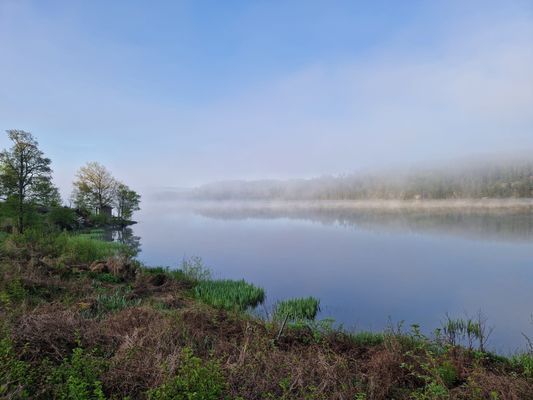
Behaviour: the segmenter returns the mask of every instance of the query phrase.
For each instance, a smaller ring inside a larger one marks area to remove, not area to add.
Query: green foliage
[[[456,368],[450,361],[446,361],[437,367],[437,373],[440,378],[444,384],[448,387],[452,387],[456,383],[458,378],[458,374]]]
[[[275,320],[284,320],[286,319],[291,321],[314,320],[317,314],[320,310],[320,304],[319,300],[313,297],[308,297],[306,298],[297,298],[281,301],[276,304],[273,315]]]
[[[97,227],[104,227],[110,225],[113,219],[112,216],[107,215],[102,213],[103,214],[90,214],[88,218],[89,224],[90,224]]]
[[[461,344],[465,342],[469,349],[473,349],[474,342],[477,342],[480,350],[484,352],[484,347],[491,330],[486,328],[484,318],[480,312],[476,320],[469,318],[464,319],[460,318],[451,318],[448,314],[442,325],[442,330],[438,330],[443,334],[443,338],[448,344],[453,346]]]
[[[106,364],[104,360],[93,353],[87,353],[80,346],[74,349],[70,358],[65,360],[62,364],[53,370],[48,379],[51,386],[52,397],[56,399],[65,400],[105,400],[100,377],[104,371]]]
[[[350,335],[351,339],[356,343],[361,346],[367,347],[368,346],[374,346],[379,345],[383,343],[385,339],[385,335],[382,333],[378,333],[366,331],[361,331]]]
[[[0,152],[0,195],[16,202],[16,211],[18,231],[23,232],[26,225],[27,212],[31,207],[27,206],[35,204],[45,206],[58,205],[59,200],[59,193],[52,183],[51,178],[51,160],[45,157],[43,152],[39,148],[38,142],[31,133],[20,130],[8,130],[7,135],[12,144],[11,148]]]
[[[222,396],[226,387],[225,381],[219,366],[216,362],[210,361],[203,363],[201,359],[193,355],[191,349],[185,348],[182,352],[181,363],[176,375],[168,379],[166,383],[155,389],[148,391],[148,400],[219,400]]]
[[[87,275],[91,278],[97,281],[104,283],[118,284],[124,281],[121,277],[108,273],[88,272]]]
[[[22,301],[26,299],[28,295],[28,292],[24,286],[20,278],[14,278],[7,282],[6,282],[4,290],[2,290],[1,295],[1,302],[7,305],[8,304],[17,303]]]
[[[115,193],[115,198],[114,203],[116,207],[119,219],[129,220],[132,216],[134,211],[139,211],[140,195],[132,190],[126,185],[122,183],[118,183]]]
[[[449,393],[447,389],[442,385],[438,383],[434,382],[430,382],[421,390],[413,392],[412,397],[416,400],[444,400],[449,399]]]
[[[179,269],[183,274],[187,278],[193,281],[204,281],[211,280],[212,276],[210,269],[204,265],[202,259],[196,256],[188,259],[183,259]]]
[[[74,210],[68,207],[52,207],[46,217],[49,224],[56,227],[61,230],[72,230],[78,227],[78,216]]]
[[[190,279],[181,269],[171,269],[168,267],[163,267],[159,266],[157,267],[142,267],[143,273],[151,275],[163,275],[171,279],[178,281],[184,281],[194,283],[197,281]]]
[[[95,239],[89,236],[83,235],[70,235],[66,233],[63,233],[57,237],[55,244],[56,244],[58,253],[67,261],[73,263],[89,263],[98,260],[105,259],[112,256],[128,253],[129,251],[127,246],[114,242],[107,242]]]
[[[529,353],[524,353],[522,354],[514,355],[511,359],[511,363],[514,367],[522,370],[524,376],[529,378],[533,378],[533,354]]]
[[[18,359],[12,345],[11,340],[7,337],[5,337],[0,340],[0,398],[21,399],[29,399],[29,392],[28,388],[31,384],[31,376],[29,372],[29,365],[25,362]]]
[[[93,316],[100,317],[108,313],[116,312],[126,308],[138,306],[141,302],[141,299],[130,299],[129,294],[130,290],[122,288],[119,288],[110,293],[100,293],[96,296],[96,300],[94,305],[90,312]]]
[[[255,307],[263,302],[265,297],[265,293],[263,289],[257,287],[242,280],[209,280],[198,282],[195,288],[195,297],[212,306],[223,308],[227,310],[238,310],[243,311],[250,307]]]

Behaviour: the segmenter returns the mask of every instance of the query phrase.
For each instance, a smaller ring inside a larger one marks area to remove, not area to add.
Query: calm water
[[[133,230],[141,239],[140,259],[150,265],[177,266],[182,258],[197,255],[213,270],[216,277],[244,279],[266,288],[269,303],[288,297],[313,295],[320,298],[322,307],[321,318],[332,317],[347,328],[379,330],[387,325],[389,316],[394,322],[405,320],[405,327],[417,322],[428,332],[439,326],[445,314],[461,317],[476,314],[480,309],[488,318],[488,323],[495,328],[489,343],[493,350],[506,353],[526,346],[521,332],[533,336],[533,218],[531,214],[496,214],[429,212],[360,211],[320,208],[316,209],[284,208],[192,206],[157,204],[145,208]]]

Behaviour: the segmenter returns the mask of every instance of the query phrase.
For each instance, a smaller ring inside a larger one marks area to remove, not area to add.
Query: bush
[[[104,372],[105,364],[104,360],[94,355],[94,353],[87,353],[80,347],[74,349],[70,358],[65,360],[62,364],[53,370],[49,378],[49,384],[51,384],[51,394],[53,399],[72,400],[105,400],[101,382],[99,379],[100,375]]]
[[[159,387],[148,392],[148,400],[217,400],[221,398],[226,387],[226,384],[219,366],[216,362],[211,361],[204,363],[199,358],[194,356],[192,352],[189,348],[185,348],[182,352],[182,358],[181,363],[176,375]]]
[[[533,354],[523,353],[525,354],[520,354],[516,355],[511,358],[511,363],[514,367],[522,370],[524,376],[529,378],[533,378]]]
[[[61,230],[67,229],[68,230],[72,230],[79,227],[78,216],[74,210],[70,208],[66,207],[53,207],[47,215],[47,220],[49,224],[58,228]]]
[[[0,398],[23,399],[30,398],[28,388],[32,382],[29,374],[29,366],[23,361],[21,361],[17,358],[10,339],[5,337],[0,340]]]
[[[183,274],[187,278],[193,281],[204,281],[209,280],[212,278],[210,270],[203,263],[201,257],[192,257],[189,259],[185,259],[183,260],[179,269]]]

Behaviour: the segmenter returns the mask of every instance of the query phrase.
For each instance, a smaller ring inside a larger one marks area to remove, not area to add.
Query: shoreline
[[[159,202],[166,205],[170,204],[200,209],[207,208],[234,209],[268,209],[272,210],[295,209],[305,210],[332,209],[362,211],[376,211],[399,212],[409,211],[452,212],[500,212],[504,213],[511,212],[533,212],[533,199],[456,199],[434,200],[266,200],[244,199],[204,200],[200,199],[194,200],[189,199],[173,201],[169,200]]]

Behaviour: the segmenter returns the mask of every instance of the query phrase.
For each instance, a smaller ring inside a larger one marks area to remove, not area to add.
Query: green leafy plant
[[[31,383],[31,377],[29,373],[29,365],[25,362],[18,359],[15,352],[11,340],[7,337],[5,337],[0,340],[0,398],[25,399],[29,398],[29,392],[28,387]]]
[[[101,382],[99,378],[104,371],[106,366],[105,361],[99,357],[95,356],[94,352],[87,353],[81,347],[77,347],[73,351],[70,357],[64,360],[62,364],[53,369],[48,379],[51,386],[52,397],[56,399],[67,400],[105,400]]]
[[[204,362],[199,358],[194,356],[191,348],[184,348],[181,357],[181,363],[176,375],[168,378],[166,382],[159,387],[148,391],[148,400],[219,400],[223,394],[226,387],[226,384],[218,364],[213,361]]]

